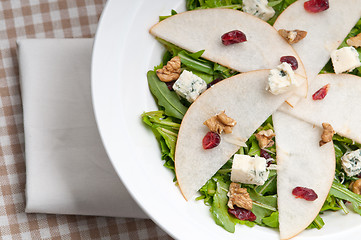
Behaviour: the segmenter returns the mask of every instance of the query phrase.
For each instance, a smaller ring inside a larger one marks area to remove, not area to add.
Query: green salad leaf
[[[180,58],[181,59],[181,63],[188,67],[191,70],[195,70],[199,72],[205,73],[211,75],[215,74],[214,73],[213,69],[213,65],[211,62],[200,59],[200,56],[203,54],[204,50],[191,54],[190,54],[183,50],[178,53],[178,55]]]
[[[271,194],[276,194],[277,192],[277,177],[276,172],[275,170],[271,170],[269,175],[269,179],[266,181],[264,185],[258,186],[255,187],[255,191],[259,194],[262,195]]]
[[[210,8],[220,8],[237,9],[241,9],[242,7],[241,2],[242,4],[242,0],[186,0],[186,6],[187,10],[203,9]]]
[[[255,221],[258,225],[263,225],[263,218],[266,217],[270,216],[272,213],[277,211],[277,195],[275,195],[263,196],[259,194],[253,189],[249,188],[248,191],[252,200],[253,200],[253,206],[252,211],[256,216],[257,217]]]
[[[316,229],[321,229],[324,225],[325,224],[323,220],[319,214],[314,220],[307,228],[307,229],[318,228]]]
[[[346,187],[342,184],[338,182],[334,181],[333,183],[329,194],[337,198],[351,202],[352,206],[353,206],[353,210],[357,213],[361,215],[361,195],[356,194],[351,191]]]
[[[174,157],[176,142],[177,137],[180,126],[176,119],[174,119],[165,115],[164,111],[160,110],[161,111],[155,111],[147,112],[142,114],[142,119],[144,123],[151,127],[153,133],[158,141],[160,145],[162,155],[162,159],[165,160],[165,166],[170,169],[174,170]]]
[[[262,223],[267,226],[273,228],[278,228],[279,226],[278,218],[279,214],[279,213],[280,212],[277,211],[273,212],[270,216],[266,217],[265,216],[262,220]]]
[[[228,191],[230,182],[226,182],[222,181],[217,178],[215,178],[216,182],[216,191],[213,197],[213,202],[212,202],[210,210],[215,221],[215,222],[229,232],[234,233],[235,229],[235,224],[228,212],[228,205],[227,207],[228,199],[227,195]]]
[[[148,71],[147,76],[149,87],[153,95],[157,98],[158,104],[160,106],[164,107],[165,113],[168,116],[174,117],[180,119],[182,119],[187,110],[187,106],[186,108],[181,102],[178,96],[175,92],[170,91],[165,83],[159,80],[157,76],[155,71]]]
[[[176,11],[172,9],[171,11],[171,15],[165,16],[159,16],[159,22],[165,19],[177,14],[177,12]]]

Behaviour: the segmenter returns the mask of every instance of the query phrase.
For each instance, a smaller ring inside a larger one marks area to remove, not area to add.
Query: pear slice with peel
[[[254,16],[237,10],[227,9],[205,9],[201,10],[196,10],[180,13],[170,17],[156,24],[150,29],[150,33],[155,36],[178,46],[191,52],[196,52],[201,50],[205,50],[202,56],[204,58],[240,72],[245,72],[253,70],[266,69],[274,68],[280,64],[280,57],[285,56],[294,56],[298,60],[299,66],[295,72],[300,75],[305,77],[305,73],[302,62],[295,51],[278,33],[272,26],[260,19]],[[234,30],[240,30],[246,35],[247,41],[226,46],[222,44],[221,36],[226,33]]]
[[[180,189],[186,200],[191,199],[204,184],[223,166],[240,147],[255,131],[293,92],[290,92],[278,95],[274,95],[265,90],[269,74],[269,70],[258,70],[240,74],[222,81],[210,88],[197,98],[187,111],[182,121],[176,145],[175,158],[175,169]],[[234,119],[237,123],[233,128],[233,132],[229,134],[222,133],[220,145],[212,149],[203,149],[202,144],[202,140],[209,130],[207,126],[203,125],[203,122],[222,111],[225,111],[226,115]]]
[[[336,166],[334,147],[332,141],[320,147],[319,143],[321,136],[323,130],[308,123],[281,112],[277,112],[272,115],[276,135],[277,167],[277,186],[280,239],[290,239],[301,232],[308,227],[317,216],[325,201],[330,190],[333,180]],[[318,197],[315,201],[310,201],[300,198],[295,198],[291,191],[296,187],[305,187],[314,190]]]
[[[317,77],[309,88],[309,92],[307,98],[303,99],[293,108],[289,108],[286,106],[282,106],[280,110],[317,126],[321,127],[323,122],[329,123],[338,134],[351,139],[356,142],[361,143],[361,94],[361,77],[348,74],[320,74]],[[330,83],[327,94],[323,100],[313,100],[312,95],[321,88]]]

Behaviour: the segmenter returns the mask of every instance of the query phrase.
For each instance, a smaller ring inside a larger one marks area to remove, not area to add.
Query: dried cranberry
[[[256,219],[256,217],[254,213],[250,211],[243,208],[240,208],[236,206],[234,206],[234,209],[228,209],[228,212],[233,215],[238,219],[240,220],[255,221]]]
[[[207,88],[208,88],[223,80],[222,78],[218,78],[214,80],[208,84],[207,83]]]
[[[306,2],[305,1],[304,6],[305,10],[312,13],[316,13],[324,11],[328,9],[329,7],[329,1],[327,0],[311,0]]]
[[[202,144],[204,149],[211,149],[218,146],[220,143],[221,139],[219,134],[214,132],[208,132],[203,139]]]
[[[296,198],[300,198],[304,199],[308,201],[313,201],[317,199],[318,197],[318,196],[314,191],[314,190],[308,188],[302,187],[297,187],[293,189],[292,194],[296,196]]]
[[[260,152],[260,156],[266,159],[272,158],[271,157],[271,156],[268,152],[263,149],[261,149]]]
[[[174,91],[173,86],[175,82],[176,81],[173,81],[169,82],[165,82],[167,86],[170,91]]]
[[[324,99],[328,92],[330,85],[331,84],[328,84],[324,86],[313,94],[312,96],[313,100],[320,100]]]
[[[233,44],[247,41],[246,35],[242,32],[238,30],[234,30],[229,32],[228,32],[222,35],[221,38],[223,44],[227,46]]]
[[[292,69],[295,70],[298,68],[298,63],[297,59],[293,56],[284,56],[280,58],[280,62],[283,62],[281,63],[285,62],[291,65]]]

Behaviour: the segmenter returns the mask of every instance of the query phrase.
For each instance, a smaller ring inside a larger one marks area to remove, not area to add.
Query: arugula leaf
[[[353,210],[357,213],[361,215],[361,195],[356,194],[351,191],[343,185],[342,184],[335,181],[333,183],[329,194],[337,198],[351,202],[352,206],[353,206]]]
[[[259,186],[255,187],[255,190],[258,194],[263,195],[264,195],[268,193],[272,194],[276,194],[277,192],[277,177],[276,172],[275,170],[271,170],[269,175],[269,179],[264,183],[264,185]]]
[[[323,220],[320,216],[321,215],[317,215],[317,216],[314,220],[307,228],[307,229],[318,228],[316,229],[321,229],[324,225],[325,224]]]
[[[169,43],[169,42],[157,37],[156,40],[160,42],[172,55],[172,57],[177,56],[179,52],[183,50],[179,47],[171,43]]]
[[[264,217],[266,217],[270,216],[273,212],[277,211],[277,197],[276,195],[264,196],[261,195],[256,192],[252,189],[248,189],[249,191],[250,196],[253,201],[253,206],[252,211],[256,216],[257,217],[255,221],[258,225],[264,226],[263,222],[262,222]]]
[[[336,201],[336,198],[333,196],[329,194],[326,199],[320,211],[321,212],[327,211],[329,210],[336,211],[341,209],[338,205]]]
[[[253,134],[252,136],[248,141],[252,142],[251,143],[251,147],[248,153],[248,155],[253,156],[260,156],[260,148],[258,144],[258,142],[255,138]]]
[[[217,186],[215,181],[213,179],[209,179],[206,184],[199,190],[202,195],[195,199],[198,200],[204,199],[204,201],[205,205],[209,206],[212,204],[213,200],[213,196],[215,195]]]
[[[212,204],[210,210],[213,217],[217,225],[219,225],[229,232],[234,233],[235,229],[235,224],[228,212],[228,207],[227,205],[228,201],[227,192],[228,194],[229,183],[218,180],[217,180],[216,184],[217,186],[215,195],[214,195]]]
[[[232,70],[217,63],[214,63],[214,65],[213,69],[215,73],[214,75],[214,79],[218,78],[225,79],[233,76],[239,73],[239,72]]]
[[[212,75],[213,75],[214,71],[213,70],[213,64],[209,61],[199,59],[200,55],[198,54],[201,53],[201,54],[205,51],[203,50],[196,53],[190,54],[183,50],[178,53],[179,58],[180,57],[182,65],[183,64],[193,70],[194,70]]]
[[[158,102],[158,105],[164,107],[165,113],[169,116],[174,117],[180,119],[182,119],[187,110],[187,108],[181,103],[179,98],[177,94],[174,92],[170,91],[165,83],[160,81],[157,76],[155,71],[148,71],[147,75],[149,87],[153,95],[157,98]]]
[[[176,141],[178,132],[180,125],[177,120],[170,117],[165,117],[164,111],[160,110],[161,111],[155,111],[147,112],[142,114],[142,118],[143,122],[152,128],[152,131],[159,143],[161,148],[162,158],[165,162],[165,166],[170,169],[174,170],[174,157]]]
[[[273,0],[275,1],[270,1],[268,2],[268,6],[273,7],[277,5],[278,5],[284,1],[282,0]]]
[[[171,15],[165,16],[159,16],[159,22],[165,19],[177,14],[177,12],[176,11],[172,9],[171,11]]]
[[[278,228],[279,226],[279,220],[278,222],[279,212],[277,211],[275,212],[273,212],[270,216],[266,217],[265,216],[262,220],[263,224],[264,224],[269,227],[274,228]]]
[[[222,8],[237,9],[241,9],[242,5],[241,6],[242,0],[186,0],[186,6],[187,10],[203,9],[210,8]]]

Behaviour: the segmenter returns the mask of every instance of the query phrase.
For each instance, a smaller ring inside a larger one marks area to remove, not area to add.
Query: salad
[[[279,213],[277,201],[277,133],[274,140],[275,127],[271,113],[267,119],[245,141],[237,143],[237,150],[199,190],[199,195],[196,199],[203,202],[210,207],[210,212],[216,223],[229,232],[235,232],[235,224],[241,224],[250,227],[257,225],[273,228],[279,228]],[[208,88],[216,89],[224,79],[236,78],[242,70],[237,71],[235,66],[231,68],[204,58],[204,50],[191,52],[187,50],[161,38],[156,38],[166,48],[162,62],[147,74],[149,87],[159,106],[158,110],[141,114],[143,122],[150,127],[159,143],[164,166],[175,172],[175,154],[179,131],[186,112],[199,95],[203,96],[203,91]],[[317,216],[307,227],[321,229],[324,225],[322,214],[326,211],[342,211],[347,214],[350,210],[361,214],[361,197],[356,187],[360,183],[361,169],[357,169],[357,161],[361,145],[350,138],[336,134],[332,136],[332,139],[336,165],[331,188]],[[233,183],[232,179],[232,167],[234,159],[247,155],[254,160],[260,157],[266,160],[268,174],[262,184],[242,183],[236,185],[246,190],[253,204],[250,210],[236,207],[232,209],[229,205],[231,187]],[[192,10],[214,8],[223,8],[246,11],[245,1],[214,1],[186,0],[187,10]],[[282,12],[296,0],[281,0],[275,1],[269,0],[267,6],[268,10],[261,14],[247,10],[252,14],[273,25]],[[177,79],[184,73],[203,80],[198,89],[202,89],[195,95],[188,93],[182,95],[180,90],[182,86],[177,85]],[[349,47],[350,42],[361,32],[361,20],[352,29],[338,48]],[[289,113],[296,116],[298,111],[302,112],[297,117],[302,119],[305,115],[305,121],[312,122],[313,118],[307,119],[307,104],[304,109],[298,110],[298,102],[292,99],[288,102],[297,109],[296,113]],[[161,74],[167,71],[166,65],[178,69],[169,79],[161,80]],[[330,59],[319,73],[335,73],[334,64]],[[359,65],[347,73],[361,77],[361,69]],[[162,16],[158,19],[162,21],[177,14],[173,9],[170,16]],[[299,65],[298,74],[302,75],[302,61],[298,61]],[[321,99],[330,96],[324,88]],[[350,164],[345,167],[345,159],[351,160]],[[312,71],[307,71],[307,76],[309,81]],[[284,112],[293,111],[285,108]],[[173,181],[177,182],[176,175]],[[289,94],[285,98],[289,100]],[[226,117],[232,118],[232,114]],[[355,46],[357,51],[361,50]],[[300,105],[304,104],[302,99]],[[212,140],[209,144],[216,142]],[[221,111],[225,109],[217,109]]]

